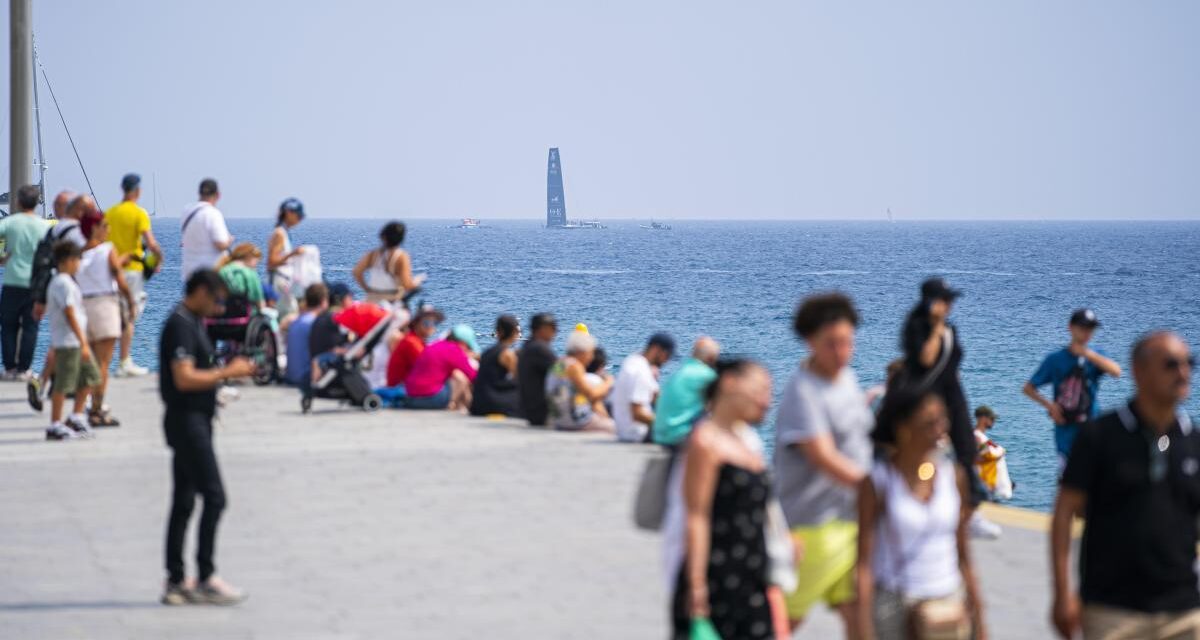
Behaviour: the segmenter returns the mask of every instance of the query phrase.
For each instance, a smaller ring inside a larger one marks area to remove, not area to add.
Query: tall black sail
[[[547,216],[546,223],[547,227],[563,227],[567,222],[565,200],[560,159],[558,147],[549,149],[547,177]]]

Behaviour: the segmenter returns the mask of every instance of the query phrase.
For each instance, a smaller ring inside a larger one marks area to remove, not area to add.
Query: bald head
[[[1167,331],[1157,331],[1146,335],[1136,342],[1132,351],[1133,376],[1137,387],[1137,395],[1155,403],[1177,405],[1186,399],[1190,391],[1192,358],[1189,347],[1177,334]]]
[[[706,363],[710,366],[714,366],[720,356],[720,348],[719,343],[710,337],[706,336],[702,336],[696,340],[693,347],[692,356],[696,359]]]
[[[66,216],[69,205],[77,196],[75,192],[68,190],[64,190],[57,194],[53,202],[53,210],[56,218],[62,218]]]

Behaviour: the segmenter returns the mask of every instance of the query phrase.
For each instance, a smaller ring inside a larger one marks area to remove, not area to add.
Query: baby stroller
[[[313,398],[333,399],[359,407],[368,412],[373,412],[379,409],[383,404],[381,397],[375,393],[362,372],[362,363],[367,356],[384,337],[391,323],[394,311],[384,310],[384,312],[365,333],[342,354],[336,356],[301,400],[301,411],[306,414],[310,412]]]
[[[277,338],[278,330],[274,309],[257,310],[243,295],[231,295],[226,302],[226,312],[219,317],[205,318],[204,323],[209,337],[215,346],[218,362],[225,363],[235,356],[243,356],[252,360],[256,366],[252,379],[256,385],[263,386],[275,381],[279,371]]]

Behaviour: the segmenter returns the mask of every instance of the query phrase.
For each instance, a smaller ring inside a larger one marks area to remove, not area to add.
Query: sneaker
[[[977,511],[971,517],[968,523],[970,536],[975,539],[988,540],[994,540],[1000,538],[1002,534],[1002,528],[997,524],[986,519]]]
[[[86,419],[81,419],[74,415],[65,418],[64,425],[76,434],[76,437],[83,438],[90,438],[94,437],[94,432],[88,424]]]
[[[117,377],[135,377],[147,375],[149,372],[148,368],[141,367],[135,364],[130,357],[121,361],[116,373]]]
[[[37,412],[41,413],[44,409],[44,405],[41,393],[41,383],[40,379],[35,377],[30,379],[26,384],[27,398],[29,405]]]
[[[224,606],[230,606],[238,604],[247,599],[248,595],[244,592],[227,583],[217,576],[213,576],[197,586],[193,593],[192,601],[199,604],[206,604]]]
[[[57,423],[46,429],[46,440],[51,441],[55,441],[75,439],[79,437],[73,430],[60,423]]]
[[[194,595],[193,590],[185,583],[174,583],[167,581],[164,586],[164,590],[160,600],[162,604],[169,606],[179,606],[189,604],[193,601]]]

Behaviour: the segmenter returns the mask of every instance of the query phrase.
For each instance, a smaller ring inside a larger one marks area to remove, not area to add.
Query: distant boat
[[[891,223],[895,223],[894,215],[889,207],[887,210],[887,218],[890,224]]]
[[[460,224],[451,226],[450,228],[471,229],[479,228],[481,224],[479,219],[469,218],[463,218]]]
[[[569,229],[607,229],[607,226],[596,220],[571,220],[562,225],[550,226],[546,228]]]
[[[668,224],[653,221],[648,225],[640,225],[641,228],[644,229],[660,231],[669,231],[673,228]]]

